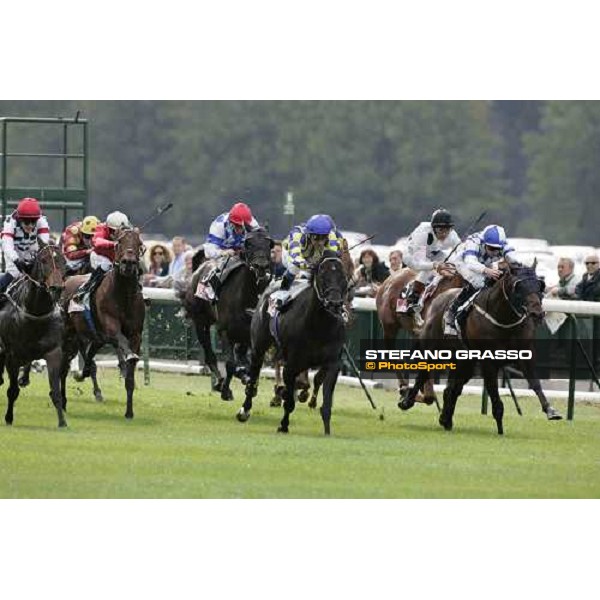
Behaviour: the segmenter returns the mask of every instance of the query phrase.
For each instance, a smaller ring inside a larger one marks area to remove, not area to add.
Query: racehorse
[[[354,274],[354,263],[349,250],[347,240],[342,237],[340,257],[349,285],[349,290],[347,302],[347,312],[350,317],[346,327],[351,327],[354,322],[353,315],[351,308],[351,296],[355,283],[353,278]],[[275,374],[274,395],[269,406],[277,407],[282,405],[285,388],[283,384],[282,371],[283,365],[281,360],[275,359]],[[308,400],[310,392],[310,382],[307,370],[299,374],[296,380],[297,399],[300,403],[304,403]],[[325,374],[317,374],[313,382],[313,390],[308,406],[316,409],[318,392]]]
[[[536,327],[543,319],[544,314],[541,301],[544,285],[535,272],[535,267],[508,264],[505,272],[494,284],[482,290],[476,297],[462,327],[462,341],[470,349],[478,350],[501,349],[529,349],[533,354],[533,360],[519,360],[519,368],[538,397],[542,410],[549,420],[561,420],[561,415],[550,404],[546,398],[535,370],[534,336]],[[444,393],[443,407],[438,422],[447,430],[452,430],[456,402],[464,386],[472,376],[477,361],[459,361],[457,371],[451,371]],[[448,290],[433,301],[430,310],[430,317],[426,322],[420,335],[425,344],[435,344],[434,340],[443,338],[443,316],[449,304],[458,295],[458,290]],[[484,383],[492,403],[492,413],[497,425],[498,434],[503,434],[503,416],[504,408],[498,392],[498,369],[503,366],[501,361],[481,360],[481,369]],[[417,380],[405,399],[399,405],[405,410],[413,406],[416,392],[424,382],[426,375],[419,371]]]
[[[416,278],[416,273],[408,268],[404,268],[399,271],[390,275],[378,289],[376,297],[376,304],[378,316],[382,327],[386,348],[393,349],[399,329],[410,332],[414,335],[418,335],[420,328],[415,321],[414,314],[398,311],[399,306],[402,302],[402,293],[406,286]],[[448,276],[441,278],[433,291],[428,287],[423,293],[423,307],[421,311],[421,318],[426,321],[432,301],[438,296],[449,289],[462,287],[463,279],[450,264],[448,266]],[[430,405],[437,400],[433,387],[433,377],[428,377],[423,389],[423,402]],[[399,401],[403,398],[408,390],[409,382],[399,369],[396,373],[398,384]]]
[[[346,298],[348,284],[341,259],[334,252],[325,251],[321,259],[313,269],[312,283],[299,293],[284,312],[272,316],[269,311],[269,293],[263,294],[252,320],[251,330],[252,344],[249,380],[247,384],[245,401],[236,416],[239,421],[244,422],[250,418],[253,397],[257,394],[259,376],[265,354],[272,344],[277,344],[284,362],[283,378],[286,387],[284,399],[284,415],[277,431],[284,433],[289,432],[289,418],[295,407],[294,391],[296,378],[302,371],[319,367],[323,372],[323,403],[321,411],[325,434],[329,436],[333,395],[340,368],[340,356],[345,339],[344,305]]]
[[[213,261],[204,261],[194,274],[190,286],[179,295],[187,315],[193,321],[197,337],[204,351],[206,363],[211,372],[213,389],[221,392],[221,398],[228,401],[234,399],[230,384],[234,374],[243,378],[247,364],[247,353],[250,342],[250,322],[259,297],[270,280],[270,253],[274,242],[263,228],[247,233],[243,248],[238,257],[231,257],[223,268],[230,271],[220,287],[216,304],[195,295],[199,284],[215,266]],[[215,323],[227,357],[225,379],[220,373],[210,337],[210,326]]]
[[[5,365],[11,382],[7,390],[8,406],[5,418],[6,425],[12,425],[14,404],[19,395],[18,375],[20,366],[27,365],[37,359],[44,358],[46,362],[50,387],[50,395],[57,412],[59,428],[67,425],[63,412],[60,384],[60,373],[62,358],[62,344],[64,329],[64,321],[57,303],[63,288],[66,262],[59,248],[53,244],[46,244],[40,240],[38,250],[33,257],[33,263],[27,271],[12,282],[6,291],[0,314],[0,384],[3,383],[3,373]]]
[[[90,306],[94,324],[94,330],[90,330],[90,326],[82,311],[68,313],[61,378],[61,389],[66,406],[66,380],[70,362],[78,351],[82,351],[84,362],[82,378],[95,374],[94,356],[102,346],[108,343],[115,347],[124,379],[127,397],[125,418],[133,418],[133,395],[135,384],[135,369],[138,361],[145,313],[145,304],[139,282],[140,260],[145,250],[138,229],[122,228],[117,232],[113,267],[103,278],[90,301]],[[72,298],[82,283],[87,280],[85,276],[74,276],[67,280],[62,302],[66,312]]]

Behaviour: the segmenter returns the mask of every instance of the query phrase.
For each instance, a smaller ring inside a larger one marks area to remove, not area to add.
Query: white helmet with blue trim
[[[496,225],[488,225],[483,231],[482,238],[485,245],[495,248],[503,248],[506,244],[506,236],[504,228],[500,226]]]

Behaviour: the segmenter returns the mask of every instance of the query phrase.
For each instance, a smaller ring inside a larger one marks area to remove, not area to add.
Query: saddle
[[[237,257],[227,257],[218,261],[204,262],[202,268],[206,265],[206,269],[199,279],[196,288],[194,295],[199,298],[211,302],[216,302],[218,299],[218,293],[228,277],[245,263]],[[208,268],[210,264],[212,268]]]
[[[95,336],[97,333],[96,318],[93,300],[100,285],[106,273],[94,283],[90,290],[90,282],[91,274],[85,275],[86,279],[77,289],[70,300],[67,311],[69,313],[82,312],[86,323],[91,334]]]
[[[267,292],[269,297],[269,304],[268,311],[271,316],[274,316],[275,312],[283,312],[289,309],[295,299],[305,290],[311,285],[309,280],[305,279],[296,279],[292,284],[289,290],[281,290],[281,279],[270,284]]]
[[[412,292],[414,281],[415,280],[408,282],[402,290],[396,302],[396,313],[406,313],[408,308],[407,299]],[[440,281],[435,277],[426,287],[419,300],[419,306],[422,308],[424,304],[435,292]]]

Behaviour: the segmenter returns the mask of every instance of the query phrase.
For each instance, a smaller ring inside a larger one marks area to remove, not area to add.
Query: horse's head
[[[115,250],[115,259],[114,264],[120,275],[131,277],[137,277],[139,273],[139,262],[146,249],[140,237],[139,229],[135,228],[122,228],[117,231]]]
[[[43,287],[47,288],[56,303],[61,294],[64,287],[64,283],[66,268],[66,261],[60,249],[54,243],[46,244],[43,241],[39,241],[39,248],[33,258],[33,262],[28,274],[30,278]]]
[[[326,250],[323,255],[320,261],[315,268],[313,279],[313,285],[320,302],[327,311],[337,316],[341,315],[348,288],[348,281],[344,270],[344,266],[341,260],[336,253]]]
[[[253,273],[258,281],[268,281],[270,278],[271,250],[274,244],[273,240],[264,229],[261,228],[250,232],[246,235],[242,256],[248,266]]]
[[[544,312],[542,306],[542,298],[545,287],[545,282],[535,272],[537,261],[536,259],[531,267],[509,263],[504,278],[503,286],[511,306],[515,311],[521,313],[526,312],[536,323],[540,323],[544,317]]]

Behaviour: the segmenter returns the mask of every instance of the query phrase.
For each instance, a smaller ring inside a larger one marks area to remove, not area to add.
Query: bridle
[[[115,242],[115,254],[114,267],[118,269],[120,273],[123,271],[121,262],[124,252],[126,252],[129,247],[124,249],[121,253],[121,247],[124,237],[129,234],[135,235],[140,244],[138,248],[138,257],[134,260],[124,260],[126,267],[129,263],[138,266],[139,262],[146,251],[146,247],[142,242],[137,232],[131,228],[124,228],[126,229],[121,229]]]
[[[316,273],[313,279],[313,288],[318,299],[324,310],[336,318],[342,318],[344,304],[343,300],[340,302],[334,302],[328,299],[329,292],[334,291],[342,291],[338,286],[331,286],[321,291],[318,284],[320,271],[323,265],[328,262],[335,262],[339,264],[340,271],[344,277],[344,280],[346,278],[341,259],[336,256],[323,258],[316,267]]]

